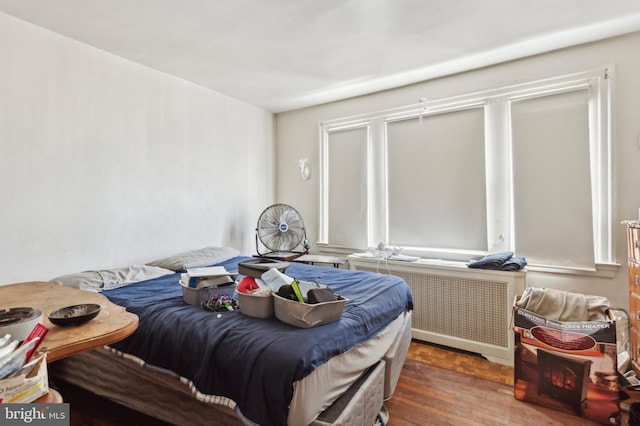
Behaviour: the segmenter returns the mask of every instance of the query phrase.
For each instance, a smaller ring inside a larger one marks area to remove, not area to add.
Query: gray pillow
[[[174,271],[158,267],[146,265],[131,265],[126,267],[120,268],[88,271],[60,276],[49,281],[66,286],[96,292],[112,289],[138,282],[144,281],[174,273]]]
[[[239,251],[233,248],[227,247],[219,247],[211,246],[196,250],[180,253],[173,256],[146,263],[147,265],[160,267],[178,272],[184,272],[188,268],[192,268],[209,266],[220,263],[240,255]]]

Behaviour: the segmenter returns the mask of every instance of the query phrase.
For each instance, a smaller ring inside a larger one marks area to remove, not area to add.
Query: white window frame
[[[611,144],[611,109],[614,66],[608,65],[597,69],[437,100],[421,101],[413,105],[320,123],[320,199],[319,228],[317,245],[320,251],[346,253],[366,249],[362,247],[336,247],[328,239],[329,218],[327,209],[329,168],[327,154],[329,135],[333,132],[359,127],[367,127],[368,171],[368,242],[370,247],[388,243],[388,209],[386,157],[386,124],[393,121],[476,107],[485,107],[485,147],[487,166],[487,181],[504,182],[503,186],[498,188],[487,185],[487,252],[475,252],[464,250],[444,251],[430,247],[404,247],[404,253],[425,257],[455,260],[468,260],[470,256],[506,250],[514,250],[515,242],[514,227],[510,117],[510,102],[576,90],[588,90],[589,130],[589,144],[592,194],[594,253],[595,264],[593,268],[558,267],[553,265],[529,265],[529,269],[566,273],[601,272],[608,276],[615,272],[615,261],[613,243],[613,184]],[[508,227],[496,229],[497,217],[508,218]],[[496,179],[495,173],[501,173],[501,179]],[[506,170],[508,180],[500,170]]]

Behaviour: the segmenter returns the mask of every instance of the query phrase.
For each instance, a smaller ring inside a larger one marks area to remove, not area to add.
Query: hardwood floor
[[[530,426],[553,425],[576,426],[597,424],[571,414],[542,407],[516,400],[513,394],[513,369],[488,361],[477,355],[415,341],[410,346],[407,359],[393,397],[386,403],[390,415],[389,426],[463,425],[468,426],[489,425]],[[59,389],[66,402],[70,402],[71,426],[120,426],[125,425],[160,426],[164,423],[66,384],[61,383],[53,385]]]
[[[478,355],[414,341],[411,345],[403,370],[394,394],[386,404],[390,414],[389,426],[459,425],[463,426],[491,425],[526,426],[559,425],[573,426],[598,424],[570,413],[553,410],[516,400],[513,393],[513,368],[490,362]]]

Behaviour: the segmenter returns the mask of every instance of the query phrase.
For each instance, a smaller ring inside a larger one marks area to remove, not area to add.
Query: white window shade
[[[367,247],[368,187],[367,183],[368,173],[367,161],[368,131],[366,127],[335,131],[328,134],[327,149],[328,168],[327,185],[327,206],[328,210],[327,235],[329,241],[334,245],[348,247]]]
[[[484,113],[483,107],[425,115],[421,121],[417,117],[387,123],[387,132],[389,244],[406,247],[425,247],[434,249],[487,251],[487,227]]]
[[[589,132],[589,94],[587,89],[510,102],[512,133],[515,249],[527,258],[530,263],[545,265],[584,268],[594,268],[594,244]]]

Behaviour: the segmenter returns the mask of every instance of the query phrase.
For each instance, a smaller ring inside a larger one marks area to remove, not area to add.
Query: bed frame
[[[198,395],[186,379],[178,377],[170,372],[142,365],[136,360],[119,355],[107,347],[99,349],[56,361],[48,367],[51,380],[69,383],[120,404],[172,424],[209,425],[256,425],[243,417],[234,404],[223,398],[217,401],[215,397]],[[339,397],[310,424],[315,426],[364,424],[373,425],[386,400],[393,395],[411,340],[411,311],[405,311],[399,318],[401,325],[381,359],[377,360],[354,382],[347,384]],[[332,360],[327,363],[330,369]]]

